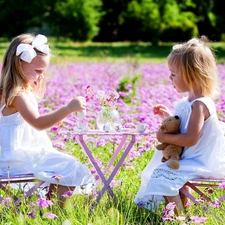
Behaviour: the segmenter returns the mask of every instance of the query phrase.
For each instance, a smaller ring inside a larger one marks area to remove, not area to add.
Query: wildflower
[[[53,205],[52,201],[41,198],[39,198],[36,203],[36,205],[37,205],[43,208],[46,208]]]
[[[5,205],[9,205],[12,200],[10,197],[6,197],[6,198],[2,200],[2,204]]]
[[[174,202],[171,202],[166,205],[166,210],[174,210],[176,206]]]
[[[192,202],[188,201],[185,205],[187,207],[189,207],[193,205]]]
[[[214,200],[216,201],[212,204],[213,208],[220,208],[220,202],[218,200]]]
[[[140,207],[144,207],[145,205],[145,203],[141,201],[139,202],[138,203],[139,208]]]
[[[178,221],[185,221],[186,217],[185,219],[185,216],[177,216],[176,219]]]
[[[221,183],[218,187],[218,189],[225,189],[225,182]]]
[[[203,223],[207,221],[207,218],[205,217],[191,216],[190,218],[191,222],[198,224],[199,224]]]
[[[43,217],[51,219],[53,219],[57,217],[57,215],[53,213],[48,212],[44,214],[43,213]]]
[[[93,93],[91,88],[89,84],[86,88],[86,94],[85,98],[87,102],[93,99],[97,100],[102,107],[106,106],[110,107],[116,104],[117,101],[119,97],[119,95],[116,91],[112,90],[106,92],[102,90],[98,90],[96,94]]]
[[[51,128],[51,131],[57,131],[58,129],[58,127],[55,127],[55,126]]]
[[[201,203],[205,201],[204,198],[200,198],[195,200],[198,202]]]
[[[94,94],[92,94],[92,91],[90,86],[89,84],[86,88],[86,91],[87,95],[85,97],[87,103],[88,101],[94,99]]]
[[[210,188],[206,188],[205,191],[206,191],[210,194],[213,194],[214,191],[213,188],[209,187]]]
[[[96,172],[96,170],[91,170],[91,174],[95,174]]]
[[[70,191],[65,192],[62,196],[65,198],[67,198],[73,195],[73,191],[69,190]]]
[[[95,178],[96,181],[100,179],[99,175],[96,175]]]
[[[28,212],[27,215],[32,218],[34,219],[38,216],[35,215],[33,211],[32,212]]]
[[[54,174],[51,178],[51,179],[55,179],[58,183],[62,178],[62,176],[57,174],[55,176]]]
[[[171,202],[167,204],[165,209],[164,212],[163,210],[164,214],[162,218],[163,220],[168,221],[172,221],[175,219],[173,218],[175,214],[174,211],[174,210],[176,206],[174,202]]]
[[[122,182],[122,180],[119,180],[115,181],[117,180],[112,180],[111,185],[111,187],[116,187],[121,186]]]

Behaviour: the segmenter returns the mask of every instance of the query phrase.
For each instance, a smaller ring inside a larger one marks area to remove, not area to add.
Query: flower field
[[[70,225],[74,224],[87,225],[96,225],[100,224],[109,225],[123,225],[178,224],[222,224],[225,219],[224,211],[225,207],[224,202],[220,205],[212,205],[207,212],[200,206],[191,206],[187,209],[187,213],[182,217],[171,217],[169,221],[163,221],[164,209],[164,204],[155,214],[134,204],[133,199],[139,188],[140,184],[140,174],[151,158],[154,152],[154,147],[156,140],[154,135],[140,137],[130,152],[123,165],[112,183],[113,189],[119,201],[115,203],[106,193],[91,213],[90,206],[93,200],[89,194],[67,196],[67,203],[64,210],[59,209],[54,200],[50,203],[41,204],[38,196],[26,201],[16,209],[10,201],[3,202],[0,206],[1,224],[57,224]],[[172,111],[174,103],[182,97],[181,95],[176,92],[169,79],[169,71],[166,64],[105,63],[72,63],[68,65],[58,64],[53,64],[49,66],[47,77],[47,88],[45,97],[40,102],[40,113],[44,113],[61,106],[67,103],[72,98],[79,95],[85,96],[86,87],[90,84],[93,90],[107,90],[112,89],[117,91],[120,96],[118,103],[118,110],[122,119],[123,127],[130,128],[134,128],[139,123],[143,123],[147,124],[147,129],[151,131],[155,131],[159,128],[160,121],[158,117],[154,116],[152,109],[155,104],[159,103],[166,104]],[[98,181],[98,177],[88,161],[87,158],[76,141],[72,131],[76,129],[76,118],[72,113],[63,121],[62,125],[53,127],[48,132],[54,146],[61,151],[65,151],[76,156],[79,160],[88,165]],[[98,159],[98,164],[102,169],[106,168],[110,156],[115,149],[117,137],[106,138],[98,137],[100,138],[87,137],[89,147],[93,150],[94,154]],[[225,122],[225,65],[218,65],[219,76],[221,80],[221,97],[215,101],[220,120]],[[87,104],[87,113],[86,118],[90,129],[96,129],[95,117],[99,109],[91,100]],[[217,196],[217,192],[221,192],[224,190],[219,190],[213,195]]]

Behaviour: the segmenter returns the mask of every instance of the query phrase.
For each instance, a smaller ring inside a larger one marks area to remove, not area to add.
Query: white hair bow
[[[44,35],[38,34],[40,35],[37,35],[31,44],[24,44],[22,43],[17,46],[16,56],[17,56],[21,54],[20,58],[24,61],[30,63],[34,57],[36,57],[37,54],[34,48],[38,49],[39,51],[45,53],[45,54],[49,54],[49,46],[45,43],[47,43],[47,39]]]

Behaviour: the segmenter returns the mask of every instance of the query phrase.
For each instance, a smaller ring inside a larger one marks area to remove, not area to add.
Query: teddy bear
[[[161,143],[156,146],[157,151],[158,150],[162,150],[163,157],[162,157],[161,161],[164,162],[168,161],[168,166],[173,169],[175,170],[179,169],[180,164],[179,163],[180,157],[182,153],[184,147],[175,145],[165,143]],[[164,133],[171,134],[175,134],[179,133],[180,120],[178,116],[176,115],[174,116],[170,116],[164,119],[160,127],[160,131]]]

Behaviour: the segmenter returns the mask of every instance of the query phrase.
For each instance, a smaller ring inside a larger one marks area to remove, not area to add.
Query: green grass
[[[129,42],[103,43],[97,43],[91,42],[79,43],[75,42],[65,39],[58,39],[51,37],[49,39],[50,46],[55,57],[51,58],[53,63],[60,63],[83,62],[119,62],[123,61],[139,63],[147,62],[158,63],[166,62],[166,58],[170,51],[174,43],[161,43],[160,42],[158,46],[154,46],[150,43],[138,42],[133,43]],[[225,42],[219,43],[213,43],[212,46],[215,51],[217,58],[218,63],[225,63]],[[2,61],[5,51],[10,42],[3,38],[0,38],[0,61]]]
[[[145,152],[143,155],[133,160],[132,163],[133,168],[125,165],[122,166],[116,176],[116,181],[120,181],[117,186],[113,187],[113,189],[118,201],[114,201],[106,192],[96,206],[93,211],[90,211],[93,201],[86,195],[74,195],[67,200],[65,207],[63,210],[57,206],[56,199],[52,199],[54,205],[45,209],[29,204],[36,201],[37,197],[35,196],[31,199],[23,202],[20,206],[15,207],[13,204],[5,205],[0,205],[0,224],[27,225],[38,225],[42,224],[55,225],[63,224],[68,225],[152,225],[173,224],[175,225],[184,224],[177,221],[162,222],[164,204],[154,213],[148,210],[141,208],[134,204],[134,198],[140,186],[140,176],[139,176],[149,161],[153,154],[152,150]],[[206,212],[203,208],[204,203],[198,206],[192,206],[187,209],[185,216],[188,217],[192,216],[207,217],[208,219],[205,225],[222,225],[225,219],[224,210],[224,204],[218,209],[211,207]],[[114,144],[109,144],[105,146],[96,148],[96,146],[90,143],[88,143],[89,148],[91,149],[95,157],[99,158],[106,163],[102,167],[106,168],[112,150],[116,148]],[[67,144],[67,151],[72,153],[84,163],[87,163],[87,158],[78,145],[75,145],[72,141]],[[43,213],[51,212],[57,215],[57,218],[52,219],[44,218]],[[37,218],[33,219],[26,214],[33,210]],[[99,183],[99,189],[103,186]],[[194,224],[188,222],[185,224]],[[136,143],[136,148],[138,147]]]

